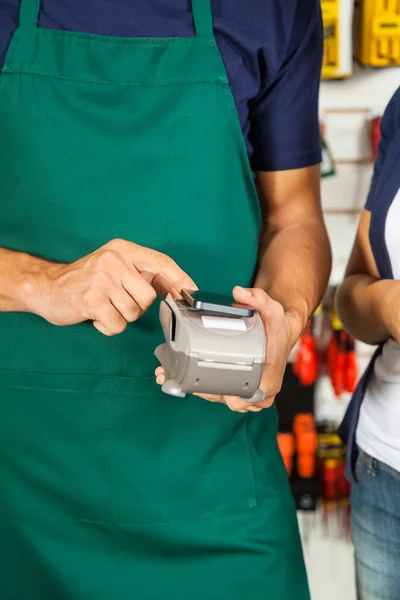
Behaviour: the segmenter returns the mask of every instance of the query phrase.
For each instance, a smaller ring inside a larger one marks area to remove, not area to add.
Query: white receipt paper
[[[208,329],[232,330],[239,331],[246,331],[246,326],[245,322],[241,319],[235,318],[230,318],[209,316],[203,315],[202,320],[203,326]]]

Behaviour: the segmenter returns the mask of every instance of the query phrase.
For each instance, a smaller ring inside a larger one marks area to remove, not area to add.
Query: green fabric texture
[[[60,329],[29,313],[0,313],[0,575],[2,600],[168,600],[246,600],[309,600],[309,596],[293,503],[276,440],[276,408],[246,416],[194,397],[179,400],[162,394],[154,380],[154,349],[162,339],[157,304],[136,323],[114,339],[101,336],[90,323]],[[258,199],[227,76],[213,36],[210,0],[192,0],[197,35],[187,39],[125,39],[38,29],[39,0],[22,0],[20,26],[13,38],[0,79],[0,245],[55,261],[72,262],[117,237],[165,252],[193,277],[200,288],[229,294],[235,284],[250,285],[255,272],[260,221]]]

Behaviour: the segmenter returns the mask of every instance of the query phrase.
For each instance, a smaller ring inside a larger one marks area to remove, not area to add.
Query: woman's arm
[[[364,210],[361,216],[358,231],[346,272],[344,281],[338,291],[336,299],[336,306],[338,314],[345,328],[355,337],[365,343],[374,345],[383,342],[392,337],[400,342],[400,281],[388,280],[382,280],[379,275],[373,255],[369,240],[369,233],[371,214],[368,210]]]

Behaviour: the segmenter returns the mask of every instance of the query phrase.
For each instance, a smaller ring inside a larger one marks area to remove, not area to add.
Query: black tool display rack
[[[276,401],[279,420],[278,428],[280,432],[292,432],[292,426],[295,415],[299,413],[310,413],[314,414],[314,400],[315,386],[302,387],[293,372],[292,366],[290,363],[286,369],[282,389],[278,396]],[[310,511],[316,510],[316,506],[319,489],[319,483],[316,476],[308,479],[304,479],[299,477],[296,471],[296,456],[294,456],[294,466],[290,482],[297,510]]]

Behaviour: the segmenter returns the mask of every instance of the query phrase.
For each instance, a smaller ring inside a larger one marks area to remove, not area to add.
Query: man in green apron
[[[228,77],[215,37],[210,0],[192,0],[187,16],[194,21],[196,35],[177,37],[120,37],[63,31],[38,26],[40,0],[22,0],[17,28],[9,45],[0,79],[0,369],[0,577],[1,600],[245,600],[307,600],[309,596],[293,502],[276,441],[277,420],[273,400],[280,387],[288,354],[323,292],[329,272],[329,248],[319,200],[319,151],[304,153],[296,169],[290,161],[297,154],[290,143],[279,167],[258,173],[256,186]],[[266,400],[253,408],[239,398],[190,397],[183,400],[162,395],[153,376],[157,364],[153,353],[162,336],[158,321],[156,296],[194,286],[218,293],[229,293],[262,313],[268,341],[267,360],[262,384]],[[289,96],[280,89],[281,107],[289,115],[301,87],[293,66],[294,88]],[[277,90],[293,57],[291,50],[274,75]],[[283,143],[290,139],[290,127],[281,129]]]

